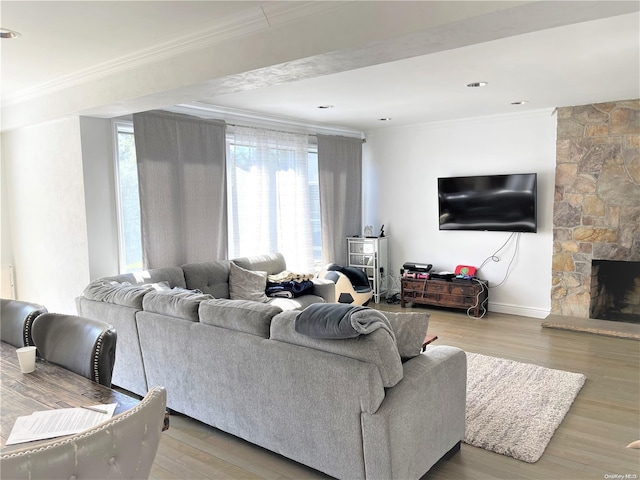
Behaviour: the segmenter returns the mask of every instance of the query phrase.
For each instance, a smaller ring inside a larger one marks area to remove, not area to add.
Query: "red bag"
[[[476,267],[471,266],[459,265],[458,265],[455,270],[455,274],[465,276],[474,277],[476,273]]]

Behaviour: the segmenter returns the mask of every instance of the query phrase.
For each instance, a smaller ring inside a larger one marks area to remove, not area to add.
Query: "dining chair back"
[[[39,357],[72,371],[103,385],[110,387],[115,358],[117,334],[114,326],[99,320],[72,315],[53,313],[44,313],[36,318],[32,326],[32,335]]]
[[[0,468],[3,478],[18,480],[27,479],[35,480],[82,479],[148,479],[158,447],[163,428],[166,404],[166,390],[162,387],[153,387],[137,406],[81,433],[50,441],[37,447],[30,446],[0,455]]]
[[[31,334],[31,330],[32,324],[36,317],[48,310],[43,306],[38,304],[10,299],[0,299],[0,338],[2,342],[8,343],[18,348],[26,346],[34,346]]]

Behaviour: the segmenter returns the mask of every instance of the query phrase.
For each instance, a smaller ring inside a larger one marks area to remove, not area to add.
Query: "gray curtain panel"
[[[227,258],[227,219],[225,122],[203,119],[191,116],[159,111],[150,111],[133,115],[134,130],[138,167],[143,257],[143,268],[148,269],[221,259]]]
[[[346,237],[362,234],[362,207],[361,203],[362,187],[362,139],[346,137],[318,135],[318,159],[320,199],[322,234],[322,255],[324,264],[333,262],[344,265],[346,261],[347,252]]]

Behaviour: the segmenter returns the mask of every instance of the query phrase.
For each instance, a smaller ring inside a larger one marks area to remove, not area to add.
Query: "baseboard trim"
[[[489,309],[490,312],[503,313],[508,314],[542,319],[546,318],[549,314],[549,310],[538,309],[531,307],[524,307],[515,305],[495,303],[490,302]]]

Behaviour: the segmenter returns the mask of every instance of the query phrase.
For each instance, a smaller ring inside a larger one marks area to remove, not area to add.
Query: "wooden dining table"
[[[0,341],[0,402],[1,438],[0,448],[3,454],[21,448],[27,445],[36,445],[47,441],[31,442],[6,446],[6,442],[17,418],[31,414],[36,411],[94,405],[100,403],[118,403],[114,414],[119,414],[132,408],[139,403],[139,400],[116,390],[109,388],[59,366],[40,359],[36,360],[36,368],[33,373],[22,374],[18,361],[15,347]]]

